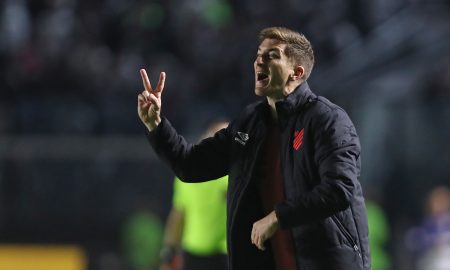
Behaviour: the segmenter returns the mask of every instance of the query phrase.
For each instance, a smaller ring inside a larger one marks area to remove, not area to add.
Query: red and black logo
[[[295,131],[294,135],[293,146],[294,149],[297,150],[300,148],[303,142],[304,128],[299,131]]]

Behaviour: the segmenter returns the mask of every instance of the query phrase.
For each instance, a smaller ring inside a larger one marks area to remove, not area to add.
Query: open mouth
[[[260,72],[257,72],[257,81],[261,81],[267,79],[268,79],[268,75],[264,73]]]
[[[267,85],[269,81],[269,77],[268,74],[262,72],[258,72],[257,71],[256,76],[257,85],[262,86],[263,86]]]

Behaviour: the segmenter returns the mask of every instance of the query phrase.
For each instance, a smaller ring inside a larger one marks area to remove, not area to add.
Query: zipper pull
[[[358,254],[361,259],[362,257],[362,256],[360,252],[359,253],[359,249],[357,245],[355,244],[353,247],[354,249]]]

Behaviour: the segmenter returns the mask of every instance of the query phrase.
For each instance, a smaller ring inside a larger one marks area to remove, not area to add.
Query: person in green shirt
[[[175,177],[174,188],[173,205],[168,218],[165,230],[164,241],[165,246],[161,252],[162,260],[162,264],[159,270],[209,270],[213,269],[218,270],[227,270],[226,224],[226,195],[228,184],[228,175],[214,181],[192,184],[183,182]],[[228,122],[215,120],[209,125],[203,138],[209,137],[219,130],[226,127]],[[177,251],[182,250],[181,254]]]
[[[123,229],[122,236],[124,255],[127,265],[134,270],[152,270],[159,266],[159,259],[158,254],[163,242],[163,224],[158,216],[152,213],[149,207],[141,206],[125,221]]]
[[[368,219],[368,225],[370,232],[369,236],[370,238],[370,245],[372,264],[372,268],[375,270],[387,270],[391,269],[391,266],[389,254],[385,250],[385,246],[389,240],[390,236],[390,231],[389,224],[383,209],[379,204],[372,200],[366,199],[366,204]]]

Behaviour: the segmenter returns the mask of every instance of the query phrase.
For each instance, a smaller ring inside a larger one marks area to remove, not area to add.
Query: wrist
[[[150,132],[157,128],[158,126],[161,122],[161,117],[160,116],[156,117],[153,121],[149,121],[146,125],[147,128]]]
[[[272,226],[278,229],[280,227],[277,215],[276,214],[275,210],[273,210],[270,215],[271,215],[271,220]]]

